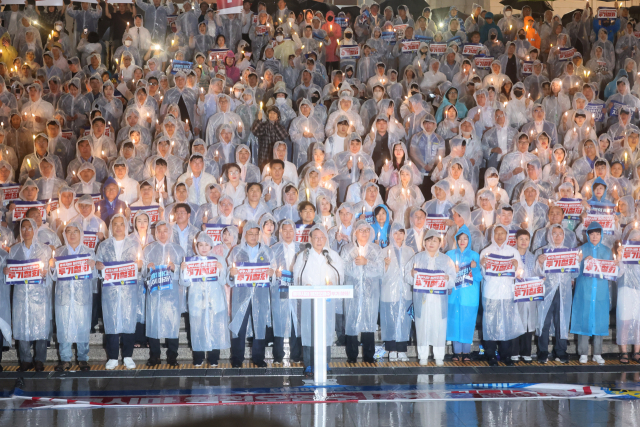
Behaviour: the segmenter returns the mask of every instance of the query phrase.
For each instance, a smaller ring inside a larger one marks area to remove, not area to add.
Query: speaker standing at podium
[[[344,266],[343,261],[337,252],[329,248],[327,230],[321,225],[314,225],[310,231],[311,248],[305,249],[298,254],[293,271],[293,275],[295,286],[307,286],[340,285],[344,283]],[[302,302],[301,315],[301,331],[303,350],[303,359],[305,367],[305,373],[310,374],[313,368],[313,300],[305,298]],[[330,363],[331,347],[335,326],[335,305],[336,299],[331,299],[326,302],[327,362]]]

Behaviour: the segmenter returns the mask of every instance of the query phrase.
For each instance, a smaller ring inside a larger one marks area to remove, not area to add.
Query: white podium
[[[289,286],[289,299],[313,299],[314,314],[313,319],[313,327],[314,335],[313,339],[314,347],[314,385],[318,386],[327,385],[327,344],[326,301],[333,298],[338,299],[353,298],[353,286]]]

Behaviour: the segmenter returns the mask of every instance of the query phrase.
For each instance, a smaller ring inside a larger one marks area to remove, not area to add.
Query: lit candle
[[[306,190],[307,201],[310,201],[310,191],[308,187]]]

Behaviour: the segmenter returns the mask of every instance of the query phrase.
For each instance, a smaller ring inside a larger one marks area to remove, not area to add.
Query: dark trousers
[[[290,361],[299,362],[302,358],[302,350],[301,337],[295,337],[295,329],[293,325],[291,325],[291,333],[289,339],[289,346],[290,352],[289,359]],[[273,355],[274,361],[281,362],[285,356],[284,347],[284,337],[280,337],[274,336]]]
[[[146,335],[146,325],[142,323],[137,323],[136,326],[136,330],[134,335],[135,339],[135,343],[141,345],[141,347],[146,347],[148,343],[148,339]]]
[[[311,366],[312,368],[314,365],[314,346],[303,346],[303,363],[305,367]],[[327,364],[329,364],[331,360],[331,346],[327,346]]]
[[[120,343],[122,340],[122,354],[123,358],[128,357],[132,357],[135,339],[135,334],[126,334],[105,334],[105,343],[106,351],[108,359],[118,360],[119,357]]]
[[[548,312],[543,324],[543,327],[540,335],[538,338],[538,359],[543,359],[548,357],[549,335],[552,321],[555,329],[555,339],[554,352],[557,357],[563,357],[567,355],[567,340],[559,338],[561,329],[560,328],[560,290],[558,289],[555,294]]]
[[[505,341],[485,341],[485,353],[488,359],[496,358],[495,353],[497,349],[501,360],[505,360],[511,358],[511,340]]]
[[[178,354],[179,340],[178,338],[172,339],[166,338],[165,340],[168,348],[166,353],[168,362],[176,362]],[[160,359],[161,356],[160,339],[149,338],[149,342],[150,356],[151,359]]]
[[[408,344],[408,342],[386,341],[385,342],[385,350],[390,352],[392,351],[403,352],[407,352]]]
[[[244,361],[245,347],[245,339],[249,316],[251,316],[252,310],[252,304],[250,303],[247,309],[242,323],[237,338],[231,338],[231,359],[232,363],[241,363]],[[252,361],[255,363],[264,362],[265,356],[265,339],[256,339],[255,327],[255,323],[253,323],[254,327],[254,337],[252,345]]]
[[[92,293],[92,313],[91,326],[92,332],[98,325],[98,320],[101,316],[101,297],[100,293]]]
[[[189,347],[192,347],[191,342],[191,336],[190,319],[189,314],[190,313],[186,312],[181,315],[184,319],[185,323],[185,328]]]
[[[217,365],[219,360],[220,350],[212,350],[207,353],[207,360],[210,365]],[[193,351],[193,359],[194,365],[199,365],[203,363],[205,356],[205,351]]]
[[[534,333],[532,330],[531,332],[527,332],[520,336],[511,340],[512,346],[512,356],[531,356],[532,346],[532,337]]]
[[[344,314],[335,314],[335,328],[337,337],[336,344],[339,346],[345,346],[345,318]]]
[[[19,353],[19,359],[21,363],[31,363],[35,360],[36,362],[40,362],[45,363],[47,356],[47,341],[45,340],[25,341],[21,340],[17,341],[17,345]],[[35,345],[35,357],[33,357],[31,353],[31,347]]]
[[[327,72],[330,76],[333,70],[339,70],[340,68],[340,63],[339,61],[335,61],[331,62],[327,61],[325,63],[327,71]]]
[[[375,352],[375,337],[373,332],[362,332],[361,334],[363,361],[372,363]],[[359,344],[357,336],[352,336],[346,335],[346,352],[348,360],[356,360],[358,356],[358,348]]]

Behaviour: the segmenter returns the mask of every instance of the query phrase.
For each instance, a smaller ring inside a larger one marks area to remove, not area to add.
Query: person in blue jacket
[[[460,120],[466,117],[468,110],[464,103],[459,102],[459,96],[457,88],[451,85],[445,92],[442,102],[438,108],[436,114],[436,120],[439,124],[443,119],[443,113],[446,106],[450,105],[454,105],[458,113],[458,117]]]
[[[500,29],[494,21],[494,14],[491,12],[487,12],[484,17],[485,21],[485,25],[480,29],[480,34],[481,36],[480,43],[484,44],[489,38],[489,30],[494,28],[497,32],[497,39],[504,42],[503,34]]]
[[[456,249],[449,250],[446,254],[452,259],[456,266],[456,285],[448,297],[448,314],[446,339],[453,342],[453,361],[470,361],[470,355],[480,299],[480,286],[482,279],[482,270],[480,266],[479,254],[471,249],[472,245],[470,229],[464,224],[455,236],[456,244]]]
[[[624,69],[620,69],[617,74],[613,81],[609,82],[606,86],[604,92],[604,99],[606,100],[611,96],[617,93],[617,83],[620,78],[624,77],[628,78],[628,74],[626,70]]]
[[[389,233],[391,221],[391,216],[389,210],[385,204],[379,204],[374,209],[374,221],[371,225],[374,231],[374,236],[372,236],[373,240],[382,248],[388,247],[389,243]]]
[[[103,199],[96,203],[96,215],[100,217],[106,224],[110,224],[110,220],[115,214],[122,213],[126,210],[127,206],[125,202],[119,200],[120,191],[121,191],[120,187],[113,177],[108,177],[103,186],[102,193]]]
[[[578,353],[580,357],[579,362],[583,364],[588,362],[588,346],[590,337],[593,337],[593,360],[600,364],[606,363],[602,357],[602,347],[603,337],[609,334],[609,314],[610,310],[609,287],[609,281],[604,278],[588,277],[584,275],[585,262],[593,259],[612,260],[612,250],[601,243],[603,227],[597,222],[591,222],[587,229],[588,242],[581,246],[583,258],[580,267],[580,274],[577,278],[572,308],[570,332],[578,335]]]
[[[599,34],[600,29],[602,28],[606,29],[608,33],[607,36],[610,42],[614,43],[615,34],[620,31],[621,25],[620,18],[614,20],[606,19],[593,19],[593,30],[595,34]]]

